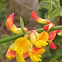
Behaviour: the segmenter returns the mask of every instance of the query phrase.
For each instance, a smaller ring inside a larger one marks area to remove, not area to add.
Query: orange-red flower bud
[[[37,21],[39,18],[36,14],[35,11],[32,11],[31,15],[33,19]]]
[[[32,11],[31,15],[33,19],[37,21],[38,23],[45,24],[49,24],[50,22],[50,20],[39,18],[35,12],[36,11]]]
[[[53,27],[56,25],[52,23],[49,24],[44,26],[44,30],[48,31]]]

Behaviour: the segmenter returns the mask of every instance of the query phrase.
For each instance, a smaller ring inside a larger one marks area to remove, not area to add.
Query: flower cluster
[[[7,52],[6,57],[10,60],[16,57],[17,62],[25,62],[25,60],[24,59],[29,56],[32,61],[34,62],[43,61],[40,59],[42,54],[46,51],[45,49],[46,45],[48,45],[49,43],[50,48],[54,50],[57,48],[55,44],[52,42],[54,39],[57,33],[61,31],[59,30],[57,30],[49,32],[50,29],[56,25],[52,23],[51,24],[50,20],[40,18],[40,16],[39,18],[33,10],[31,14],[33,16],[31,17],[39,23],[44,24],[48,24],[44,26],[44,31],[40,33],[39,33],[34,30],[29,31],[25,26],[24,28],[25,32],[29,32],[30,33],[25,33],[24,37],[21,37],[15,40],[13,44],[11,44]],[[23,33],[22,29],[17,27],[13,24],[14,18],[14,14],[10,14],[8,17],[7,21],[6,22],[6,26],[8,29],[16,34],[20,34]]]

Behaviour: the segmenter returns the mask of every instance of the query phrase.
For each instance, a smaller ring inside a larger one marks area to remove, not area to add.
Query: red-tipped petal
[[[32,51],[31,52],[32,54],[40,50],[41,49],[42,49],[46,46],[44,46],[40,48],[36,47],[32,47]]]
[[[56,33],[60,32],[62,30],[56,30]]]
[[[50,43],[49,44],[50,48],[54,50],[57,48],[55,44],[52,42]]]
[[[56,34],[56,32],[54,31],[49,34],[49,39],[47,40],[53,40],[55,38]]]
[[[8,17],[8,18],[12,18],[12,23],[14,20],[14,12],[12,15],[11,13]]]
[[[35,51],[39,51],[37,50],[44,48],[44,46],[40,48],[36,47],[33,47],[34,52]]]
[[[35,47],[33,47],[33,50],[36,51],[40,49],[41,48]]]
[[[55,26],[55,24],[53,23],[48,22],[51,24],[49,24],[44,26],[44,30],[49,31],[51,28]]]
[[[9,52],[8,50],[8,55],[12,56],[16,56],[16,54],[11,48]]]
[[[38,20],[40,18],[36,15],[35,11],[32,11],[31,15],[34,20]]]
[[[6,57],[11,60],[12,59],[16,57],[16,53],[10,48],[7,52]]]
[[[49,25],[45,25],[44,28],[44,30],[48,31],[49,29]]]

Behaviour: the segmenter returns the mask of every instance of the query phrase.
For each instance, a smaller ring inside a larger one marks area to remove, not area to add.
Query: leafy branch
[[[16,38],[22,37],[26,34],[23,33],[22,34],[11,36],[13,37],[10,37],[3,39],[0,40],[0,44],[3,43],[13,40],[18,39]],[[51,31],[54,30],[62,30],[62,25],[58,26],[54,26],[52,29],[51,27]],[[45,30],[42,28],[40,28],[35,30],[39,33]]]

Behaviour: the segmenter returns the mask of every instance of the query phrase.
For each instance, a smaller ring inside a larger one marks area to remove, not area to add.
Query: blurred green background
[[[33,10],[36,11],[36,12],[39,17],[48,19],[48,13],[50,0],[0,0],[0,40],[1,38],[5,39],[3,38],[8,38],[10,36],[14,35],[12,32],[7,29],[5,25],[5,21],[6,21],[9,14],[14,13],[15,13],[14,22],[14,24],[18,27],[20,27],[19,22],[20,15],[23,19],[26,27],[28,27],[29,30],[39,28],[44,26],[42,25],[40,25],[32,19],[31,14],[31,13]],[[42,55],[43,62],[62,62],[62,37],[61,37],[57,35],[54,41],[53,42],[57,45],[57,49],[55,50],[50,49],[48,45],[46,48],[47,51]],[[52,0],[52,5],[53,9],[52,7],[52,13],[55,9],[59,9],[58,14],[51,18],[50,17],[51,22],[55,23],[57,25],[62,25],[62,0]],[[7,51],[7,50],[9,47],[9,46],[13,41],[9,42],[1,44],[0,45],[0,62],[16,62],[16,60],[15,59],[11,60],[11,61],[7,59],[5,55]],[[31,62],[29,58],[28,59],[27,57],[26,62]]]

